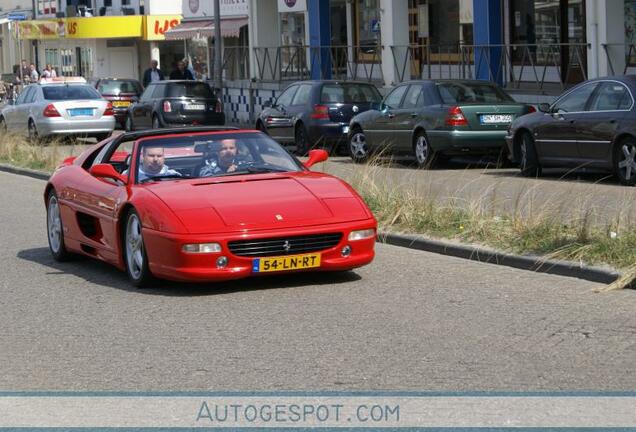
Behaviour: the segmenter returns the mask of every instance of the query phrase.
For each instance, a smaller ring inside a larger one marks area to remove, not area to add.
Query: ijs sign
[[[144,36],[145,40],[165,40],[165,33],[179,24],[181,20],[181,16],[177,15],[157,15],[153,16],[151,15],[146,17],[146,22]]]
[[[307,10],[306,0],[278,0],[278,10],[280,13],[285,12],[303,12]]]

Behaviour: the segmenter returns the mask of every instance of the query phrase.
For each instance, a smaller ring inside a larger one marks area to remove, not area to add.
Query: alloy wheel
[[[127,224],[125,240],[126,248],[126,260],[129,272],[134,279],[140,279],[144,270],[144,247],[141,229],[141,224],[137,215],[133,213],[129,216]]]
[[[49,199],[48,209],[47,228],[50,248],[55,255],[60,252],[62,241],[62,227],[60,211],[58,201],[56,196],[52,194]]]
[[[627,182],[631,182],[634,176],[636,178],[636,146],[632,143],[626,143],[621,146],[621,152],[620,150],[621,157],[618,163],[618,167],[622,175]]]
[[[416,139],[415,150],[415,155],[418,166],[423,166],[427,163],[429,156],[429,148],[428,143],[426,139],[422,134]]]
[[[366,136],[361,132],[355,132],[350,139],[350,148],[352,157],[356,160],[362,160],[366,158],[368,154],[368,152],[366,140]]]

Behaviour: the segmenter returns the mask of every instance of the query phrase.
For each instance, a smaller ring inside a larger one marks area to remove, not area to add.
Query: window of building
[[[45,48],[45,65],[51,64],[53,68],[56,72],[60,70],[59,66],[60,66],[59,56],[58,53],[58,49]]]
[[[37,3],[37,12],[39,15],[43,15],[54,14],[57,12],[57,0],[38,0]]]
[[[359,61],[364,61],[375,62],[379,61],[381,40],[380,33],[380,0],[357,0],[355,3],[355,43],[358,48],[357,57]]]

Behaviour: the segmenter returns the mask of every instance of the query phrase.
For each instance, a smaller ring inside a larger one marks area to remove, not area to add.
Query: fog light
[[[228,262],[228,261],[227,257],[223,256],[217,258],[216,263],[217,268],[224,268],[227,266]]]
[[[344,257],[348,257],[351,253],[351,247],[348,245],[347,245],[343,247],[341,251],[341,255]]]
[[[349,234],[348,239],[349,241],[353,241],[366,239],[375,237],[375,230],[373,229],[367,229],[365,230],[361,230],[353,231]]]
[[[187,253],[204,254],[213,253],[217,253],[221,252],[221,245],[217,243],[202,243],[200,244],[185,244],[182,248],[183,252]]]

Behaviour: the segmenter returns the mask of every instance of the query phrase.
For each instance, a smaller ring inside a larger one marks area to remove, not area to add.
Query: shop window
[[[367,61],[372,62],[379,61],[381,40],[380,33],[380,0],[357,0],[355,4],[355,37],[358,54],[357,59],[362,62]]]
[[[187,51],[190,63],[194,71],[195,79],[207,79],[209,70],[208,63],[208,43],[206,38],[195,38],[187,41]]]

